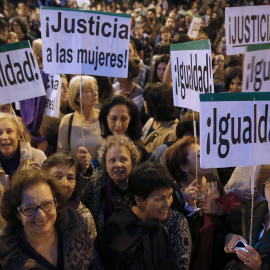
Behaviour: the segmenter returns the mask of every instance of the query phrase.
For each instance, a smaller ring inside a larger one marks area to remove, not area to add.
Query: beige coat
[[[175,142],[177,140],[176,133],[176,127],[179,121],[176,118],[175,120],[162,123],[160,127],[157,128],[157,129],[147,136],[148,133],[155,119],[151,118],[146,122],[146,123],[143,128],[143,136],[142,140],[148,153],[153,153],[155,149],[159,146],[163,144],[166,144],[171,142]]]
[[[26,143],[20,142],[20,164],[17,171],[32,168],[28,166],[31,162],[36,162],[42,165],[46,158],[46,156],[43,151],[36,149],[31,147],[30,143]],[[0,207],[1,205],[1,199],[5,190],[8,186],[9,182],[9,176],[5,174],[0,162]],[[0,229],[3,227],[4,223],[0,214]]]

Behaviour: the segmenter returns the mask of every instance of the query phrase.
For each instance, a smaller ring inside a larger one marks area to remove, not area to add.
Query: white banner
[[[189,37],[193,39],[197,38],[198,34],[200,29],[201,23],[202,18],[195,16],[194,16],[191,23],[188,33],[187,33]]]
[[[56,73],[75,74],[85,74],[118,77],[127,77],[128,67],[129,47],[131,15],[99,12],[84,10],[56,8],[43,7],[41,10],[42,48],[43,54],[43,64],[45,72],[52,74]]]
[[[46,86],[46,92],[45,107],[44,114],[49,116],[58,118],[59,116],[59,112],[61,93],[61,86],[62,80],[61,75],[55,74],[53,75],[49,75],[48,78]]]
[[[200,102],[199,93],[213,93],[214,89],[212,69],[212,60],[210,42],[209,40],[201,40],[199,41],[195,41],[171,45],[171,64],[172,76],[174,99],[174,106],[183,107],[191,109],[195,111],[200,111]]]
[[[4,45],[0,45],[0,105],[14,102],[45,95],[45,92],[39,68],[37,62],[35,58],[32,50],[28,41],[24,41],[11,44]]]
[[[242,92],[252,92],[256,91],[265,92],[270,92],[270,42],[265,44],[260,44],[256,45],[248,46],[244,58],[243,70],[242,87]]]
[[[246,46],[254,44],[266,43],[270,42],[270,5],[265,5],[263,6],[231,7],[225,8],[225,19],[226,37],[227,55],[239,54],[243,54],[246,50]]]
[[[227,93],[200,95],[201,100],[200,104],[201,108],[200,115],[200,128],[201,132],[200,137],[200,162],[202,168],[216,168],[238,166],[250,166],[255,165],[270,164],[270,125],[269,121],[270,113],[270,93]]]

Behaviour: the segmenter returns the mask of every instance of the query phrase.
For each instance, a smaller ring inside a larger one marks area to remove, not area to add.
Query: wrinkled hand
[[[243,261],[245,265],[246,265],[252,269],[259,269],[262,263],[262,262],[259,254],[253,247],[249,246],[244,247],[250,252],[243,251],[245,250],[238,249],[237,248],[236,253],[239,259]]]
[[[37,162],[31,162],[29,165],[29,167],[33,169],[40,170],[41,169],[41,165]]]
[[[238,240],[240,240],[245,243],[248,244],[245,238],[242,237],[242,236],[230,233],[230,234],[227,235],[225,239],[225,244],[224,251],[227,253],[236,253],[236,251],[234,249],[235,245]]]
[[[81,173],[84,175],[89,167],[91,162],[91,156],[87,149],[83,147],[79,147],[77,155],[77,159],[79,163]]]
[[[212,199],[204,198],[206,199],[199,199],[198,202],[198,207],[202,209],[203,213],[210,215],[214,215],[221,216],[223,213],[221,209],[217,203]]]
[[[252,200],[251,187],[247,186],[245,187],[240,187],[235,189],[234,193],[240,197],[246,202],[250,202]],[[258,196],[259,195],[258,192],[257,188],[255,186],[254,191],[254,199],[255,201]]]
[[[191,206],[195,206],[197,202],[197,197],[199,192],[198,191],[199,186],[197,184],[197,180],[195,180],[184,190],[184,194],[186,202]]]

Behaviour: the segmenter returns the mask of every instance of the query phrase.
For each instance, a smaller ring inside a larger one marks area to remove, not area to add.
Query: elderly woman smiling
[[[39,170],[27,170],[16,173],[10,182],[9,189],[4,193],[2,209],[3,216],[8,222],[0,236],[0,269],[78,269],[82,270],[93,269],[90,267],[97,267],[94,269],[99,269],[94,253],[94,247],[86,226],[81,220],[78,214],[71,208],[64,207],[65,198],[60,188],[55,180],[50,175],[41,173]]]
[[[98,233],[102,232],[104,224],[108,219],[116,208],[123,200],[128,188],[128,179],[131,169],[140,161],[140,153],[138,149],[130,139],[123,135],[118,135],[114,136],[109,136],[104,144],[99,151],[99,161],[101,168],[96,169],[90,181],[80,190],[79,195],[83,203],[85,203],[89,208],[95,220]]]
[[[0,113],[0,204],[4,190],[8,187],[9,179],[17,170],[23,170],[27,169],[40,167],[40,166],[46,158],[45,154],[40,150],[35,149],[31,147],[30,142],[31,138],[29,134],[23,124],[19,119],[17,123],[13,115],[9,113]],[[4,223],[3,219],[1,222],[1,213],[0,216],[0,229]],[[21,128],[22,133],[19,132]]]

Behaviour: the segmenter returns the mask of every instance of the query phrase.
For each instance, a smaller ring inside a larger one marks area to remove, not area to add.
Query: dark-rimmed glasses
[[[53,210],[55,208],[56,204],[56,200],[49,200],[51,201],[46,201],[41,204],[37,206],[29,206],[23,207],[21,208],[17,207],[18,211],[19,211],[24,215],[27,217],[29,217],[34,216],[39,208],[43,210],[45,212],[49,212]]]

